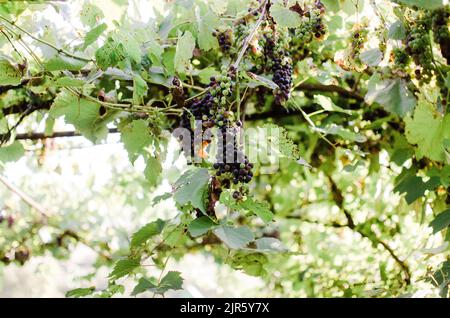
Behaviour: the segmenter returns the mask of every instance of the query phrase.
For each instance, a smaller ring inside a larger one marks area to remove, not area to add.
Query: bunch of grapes
[[[238,144],[237,136],[239,128],[235,127],[230,127],[232,128],[220,129],[221,136],[218,139],[218,146],[216,160],[218,161],[212,166],[217,170],[216,175],[218,177],[225,177],[221,180],[228,180],[224,183],[227,183],[231,180],[233,184],[243,183],[247,183],[252,180],[253,174],[251,170],[254,166],[249,161]]]
[[[308,46],[316,39],[323,39],[328,30],[324,20],[325,6],[318,0],[310,10],[301,10],[302,18],[302,24],[298,27],[289,31],[292,38],[291,47],[293,54],[292,58],[296,61],[304,59],[309,54],[309,50]]]
[[[400,48],[395,48],[393,51],[394,64],[400,69],[405,69],[409,63],[410,61],[410,57],[404,49]]]
[[[228,29],[222,32],[213,32],[213,36],[214,36],[217,38],[219,45],[223,52],[229,52],[231,47],[232,47],[233,42],[232,37],[233,34],[231,29]]]
[[[431,12],[431,18],[432,28],[434,35],[434,41],[440,45],[443,57],[450,61],[450,33],[449,29],[448,24],[450,13],[450,6],[445,6],[441,8]]]
[[[282,34],[278,33],[271,26],[264,31],[264,55],[266,59],[266,66],[272,71],[273,75],[272,79],[274,83],[278,85],[279,89],[276,90],[275,95],[275,100],[277,104],[281,104],[290,98],[290,91],[292,84],[292,62],[288,49],[290,38],[287,33]]]

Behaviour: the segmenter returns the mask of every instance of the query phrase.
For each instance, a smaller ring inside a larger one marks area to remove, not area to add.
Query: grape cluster
[[[420,77],[423,81],[427,83],[430,81],[433,74],[432,56],[430,37],[426,29],[419,27],[414,27],[407,37],[406,53],[411,56],[415,64],[422,67],[422,71]]]
[[[228,52],[232,46],[232,33],[231,29],[227,29],[226,31],[220,32],[213,32],[213,37],[214,35],[217,39],[220,47],[224,52]]]
[[[450,14],[450,6],[446,6],[435,10],[431,12],[431,21],[434,38],[435,42],[439,44],[441,48],[442,54],[449,62],[450,60],[450,32],[448,27],[448,23]]]
[[[298,61],[303,60],[310,53],[309,46],[315,39],[322,40],[329,30],[324,20],[325,6],[318,0],[310,10],[301,10],[302,16],[303,16],[301,24],[297,28],[289,30],[292,38],[291,44],[292,56],[293,60]]]
[[[248,183],[252,180],[253,174],[252,170],[253,166],[240,148],[237,141],[238,127],[232,127],[227,129],[221,128],[220,131],[221,136],[218,141],[217,154],[216,158],[217,162],[212,167],[217,170],[215,175],[221,179],[223,184],[227,185],[231,182],[236,185],[240,183]]]
[[[275,91],[275,103],[280,104],[289,99],[290,95],[290,91],[292,84],[292,61],[289,53],[286,48],[289,44],[290,38],[287,34],[282,34],[285,36],[279,36],[281,35],[271,28],[267,28],[264,34],[264,54],[267,61],[267,65],[271,70],[273,74],[272,80],[280,88]]]
[[[406,51],[404,49],[400,48],[395,48],[393,51],[394,62],[397,67],[401,69],[405,69],[409,63],[410,59],[410,57]]]

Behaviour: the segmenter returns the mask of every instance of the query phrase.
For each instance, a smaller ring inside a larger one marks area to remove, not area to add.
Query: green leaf
[[[215,77],[221,74],[213,67],[205,67],[207,68],[203,68],[198,74],[199,80],[202,84],[209,84],[210,82],[210,77]]]
[[[430,103],[424,100],[420,100],[412,118],[410,117],[405,118],[405,124],[406,136],[409,143],[417,145],[416,154],[418,158],[427,157],[430,159],[441,162],[445,160],[445,155],[444,140],[450,138],[450,114],[448,114],[444,117],[436,111],[435,107]]]
[[[406,30],[402,22],[403,21],[398,20],[395,22],[389,27],[388,36],[391,39],[398,40],[402,40],[406,38]]]
[[[124,259],[116,262],[115,266],[114,266],[113,270],[108,277],[114,280],[118,279],[127,275],[131,273],[139,266],[140,266],[140,262],[136,260],[128,259]]]
[[[394,188],[394,192],[403,193],[407,193],[405,198],[408,204],[412,203],[422,196],[424,195],[425,191],[429,190],[433,190],[440,185],[440,177],[434,177],[430,178],[427,182],[423,182],[422,178],[414,175],[413,176],[409,176],[405,178]]]
[[[131,295],[135,296],[141,293],[149,291],[158,294],[163,294],[170,290],[177,290],[182,289],[183,279],[180,272],[174,271],[169,271],[161,280],[158,285],[149,280],[145,278],[141,278],[138,283],[135,287]]]
[[[314,95],[314,103],[315,103],[321,106],[324,110],[332,112],[339,112],[344,113],[349,115],[353,114],[353,111],[341,108],[333,102],[331,98],[323,95]]]
[[[155,288],[157,286],[146,278],[140,278],[137,285],[136,285],[131,294],[133,296],[135,296],[144,292],[146,292],[150,290],[151,288]]]
[[[194,208],[198,208],[202,211],[206,213],[206,209],[204,201],[204,195],[207,190],[209,182],[210,177],[207,169],[199,168],[195,168],[189,170],[182,175],[176,182],[174,186],[175,189],[174,198],[175,201],[182,206],[190,202]]]
[[[431,10],[439,8],[443,6],[444,5],[442,0],[396,0],[403,4],[408,6],[411,7],[418,7],[418,8]]]
[[[430,227],[434,228],[433,229],[433,234],[445,229],[450,226],[450,208],[438,214],[436,218],[430,223]]]
[[[254,240],[254,236],[247,226],[233,227],[225,225],[219,227],[214,230],[214,234],[218,237],[230,248],[235,249],[239,249],[245,247],[246,245]]]
[[[193,36],[190,31],[185,31],[183,35],[179,35],[174,60],[174,65],[176,72],[184,74],[187,66],[189,62],[193,55],[193,51],[195,47],[195,40]]]
[[[84,50],[98,39],[103,32],[107,29],[107,25],[104,23],[101,24],[95,27],[88,32],[87,32],[85,36],[83,45],[81,50]]]
[[[230,191],[222,191],[220,198],[220,202],[226,206],[234,210],[248,212],[255,215],[259,217],[266,223],[273,221],[273,214],[265,203],[258,202],[254,201],[250,196],[244,201],[237,201],[233,199]]]
[[[150,292],[151,291],[157,294],[163,294],[169,290],[178,290],[182,289],[183,279],[180,272],[176,271],[169,271],[161,280],[160,284],[154,288],[150,288]]]
[[[4,162],[5,163],[19,160],[25,153],[25,151],[21,142],[17,141],[16,141],[10,145],[6,146],[0,147],[0,162]]]
[[[161,161],[157,158],[149,155],[145,160],[146,160],[146,167],[144,171],[144,176],[151,186],[156,186],[162,171]]]
[[[365,97],[366,102],[369,104],[376,102],[383,106],[387,111],[395,113],[402,117],[413,111],[416,105],[416,100],[413,94],[407,89],[405,81],[398,79],[381,81],[378,75],[374,75],[369,82],[368,92]]]
[[[128,153],[129,158],[132,163],[134,163],[138,156],[144,153],[144,148],[152,144],[153,138],[150,134],[148,126],[148,122],[142,119],[132,121],[130,124],[129,124],[121,129],[121,141],[123,142],[124,146]]]
[[[265,266],[268,262],[268,257],[261,253],[257,253],[244,251],[240,251],[234,255],[231,260],[231,267],[237,270],[243,270],[246,274],[254,276],[261,276],[266,274]]]
[[[367,139],[364,135],[357,133],[354,132],[339,125],[333,124],[331,124],[323,128],[316,128],[316,130],[326,135],[337,135],[347,140],[356,142],[361,143],[365,142]]]
[[[270,140],[268,147],[271,147],[270,151],[276,151],[280,152],[282,156],[289,159],[298,160],[300,156],[299,155],[299,151],[298,147],[293,140],[289,138],[287,130],[283,127],[271,123],[269,124],[265,124],[261,127],[264,130],[265,136],[269,136]]]
[[[173,248],[174,247],[183,247],[186,242],[187,238],[186,231],[186,227],[183,223],[178,225],[173,225],[166,227],[165,232],[164,230],[163,236],[165,239],[164,243],[168,246]]]
[[[82,86],[86,83],[84,80],[70,77],[60,77],[62,78],[58,78],[55,82],[54,85],[58,87],[78,87]]]
[[[76,298],[83,297],[91,295],[95,291],[95,287],[91,287],[87,288],[79,288],[71,290],[67,292],[66,291],[65,297],[72,297]]]
[[[194,220],[189,224],[188,229],[189,233],[194,237],[198,237],[206,233],[217,225],[214,221],[210,218],[206,216],[201,216],[203,217],[197,218]]]
[[[362,62],[369,66],[375,66],[379,65],[383,58],[383,54],[382,53],[378,48],[374,48],[363,52],[359,54],[359,58],[360,58]]]
[[[137,247],[147,242],[152,237],[161,233],[166,223],[166,222],[160,219],[156,220],[156,221],[149,223],[140,229],[132,235],[131,242],[131,247]]]
[[[135,63],[140,64],[142,57],[141,46],[137,39],[138,38],[136,33],[130,32],[124,30],[112,35],[112,37],[116,43],[120,43],[122,46],[126,57],[134,61]]]
[[[103,13],[100,8],[88,2],[85,2],[80,13],[80,19],[83,24],[87,26],[92,27],[97,24],[97,21],[104,17]]]
[[[81,134],[93,142],[96,142],[106,137],[108,133],[107,122],[115,118],[106,117],[104,121],[101,119],[99,114],[100,104],[74,95],[64,90],[62,90],[55,99],[49,111],[50,115],[54,118],[64,116],[66,123],[72,124]]]
[[[204,5],[200,6],[202,7],[197,7],[195,11],[198,31],[199,36],[197,40],[200,48],[205,51],[209,51],[210,49],[218,47],[218,42],[216,38],[212,34],[214,30],[219,24],[219,19],[215,13],[208,9],[208,7]]]
[[[95,53],[96,60],[97,64],[102,70],[106,70],[109,67],[114,67],[120,62],[126,59],[126,53],[123,44],[115,41],[115,40],[109,36],[104,45],[98,49]]]
[[[22,74],[19,69],[12,65],[8,60],[4,59],[0,59],[0,86],[8,85],[12,85],[15,86],[20,84],[21,82]]]
[[[144,97],[147,96],[148,86],[146,81],[139,75],[135,75],[133,78],[133,103],[136,105],[140,105],[144,104]]]
[[[82,69],[86,64],[87,63],[73,58],[58,54],[53,57],[46,62],[44,66],[47,72],[48,71],[57,71],[61,70],[78,71]]]
[[[302,22],[300,15],[296,12],[293,11],[286,7],[285,7],[280,3],[274,3],[270,8],[270,13],[276,23],[281,27],[291,28],[295,28],[299,26]]]
[[[155,197],[154,198],[152,202],[152,205],[155,205],[159,203],[172,197],[173,194],[169,192],[167,193],[165,193],[161,195],[159,195]]]

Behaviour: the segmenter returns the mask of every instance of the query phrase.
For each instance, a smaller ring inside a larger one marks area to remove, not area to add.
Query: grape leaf
[[[359,56],[362,62],[369,66],[375,66],[379,65],[383,58],[383,54],[382,53],[378,48],[375,48],[362,52]]]
[[[161,233],[166,223],[163,220],[159,219],[155,221],[150,223],[149,223],[140,229],[132,235],[131,240],[131,247],[137,247],[147,242],[152,237]]]
[[[128,259],[124,259],[116,262],[114,266],[113,270],[108,277],[114,280],[118,279],[127,275],[131,273],[139,266],[140,266],[140,262],[138,260]]]
[[[189,170],[182,175],[175,183],[174,188],[175,188],[174,199],[178,204],[183,205],[191,203],[194,208],[198,208],[204,212],[206,212],[206,209],[204,201],[204,195],[207,190],[208,185],[210,177],[207,169],[199,168],[195,168]]]
[[[316,103],[321,106],[324,110],[332,112],[339,112],[344,113],[349,115],[353,114],[353,110],[344,109],[334,103],[331,98],[323,95],[314,95],[314,103]]]
[[[58,78],[55,82],[54,85],[58,87],[79,87],[84,85],[85,84],[85,80],[69,77],[60,77],[62,78]]]
[[[114,67],[120,62],[126,59],[126,53],[123,44],[119,42],[116,42],[113,38],[109,37],[108,38],[103,46],[96,50],[95,55],[97,64],[102,70],[106,70],[109,67]]]
[[[401,40],[405,39],[406,35],[406,30],[402,22],[402,21],[397,20],[399,21],[394,22],[389,28],[388,35],[388,37],[391,39],[397,40]]]
[[[193,51],[195,47],[195,40],[193,36],[190,31],[185,31],[182,36],[179,34],[176,51],[174,58],[174,64],[175,70],[179,73],[185,73],[186,67],[193,55]]]
[[[137,105],[145,104],[144,103],[144,98],[147,94],[148,86],[145,80],[139,75],[135,75],[133,78],[133,103]]]
[[[0,86],[7,85],[11,85],[15,86],[20,84],[21,82],[22,75],[19,69],[12,65],[8,60],[4,59],[0,59]]]
[[[153,139],[149,131],[148,127],[148,123],[142,119],[138,119],[140,120],[135,120],[126,126],[121,128],[121,141],[123,142],[124,146],[128,153],[129,158],[132,163],[134,163],[138,156],[144,153],[145,149],[144,148],[152,144]]]
[[[402,117],[413,111],[416,105],[416,100],[413,94],[407,89],[405,81],[398,79],[381,81],[379,75],[373,75],[369,82],[368,91],[365,97],[365,101],[369,104],[376,102],[383,106],[386,110],[397,114]]]
[[[64,90],[62,90],[55,99],[49,111],[50,115],[55,118],[62,116],[64,116],[66,122],[75,126],[76,129],[84,136],[93,142],[96,142],[106,137],[108,133],[107,123],[114,118],[109,117],[104,120],[100,117],[99,112],[100,104],[93,101],[81,98]]]
[[[159,179],[159,177],[162,171],[161,161],[157,158],[149,155],[147,155],[145,159],[146,163],[146,167],[144,171],[144,176],[151,186],[156,186]]]
[[[139,279],[138,283],[134,288],[131,294],[133,296],[135,296],[144,292],[146,292],[150,290],[151,288],[155,288],[157,286],[149,280],[143,277]]]
[[[159,284],[156,284],[149,280],[145,278],[141,278],[131,294],[134,296],[144,292],[148,291],[152,292],[156,294],[163,294],[170,290],[177,290],[182,289],[183,279],[180,272],[174,271],[169,271],[161,280]]]
[[[10,145],[6,146],[0,147],[0,162],[10,162],[19,160],[25,153],[25,152],[24,148],[21,142],[17,141],[16,141]]]
[[[238,253],[234,254],[231,260],[231,267],[237,270],[243,270],[246,274],[254,276],[260,276],[266,274],[265,266],[268,262],[268,257],[261,253],[257,253],[245,251],[239,251]]]
[[[70,298],[68,297],[80,298],[78,297],[83,297],[91,295],[95,291],[95,287],[91,287],[87,288],[79,288],[71,290],[67,292],[66,291],[65,297]]]
[[[189,233],[194,237],[197,237],[202,235],[208,232],[210,229],[214,228],[217,224],[213,222],[214,221],[210,218],[206,216],[201,216],[203,217],[197,218],[194,220],[189,224],[188,229]]]
[[[196,7],[195,11],[198,31],[199,36],[197,40],[200,48],[205,51],[209,51],[211,49],[218,47],[218,42],[216,38],[212,34],[214,30],[219,24],[219,20],[216,14],[210,10],[208,8],[205,4],[200,7]]]
[[[92,27],[96,24],[97,24],[97,21],[104,17],[103,13],[100,8],[95,5],[88,2],[85,2],[80,13],[80,19],[83,24],[87,26]]]
[[[409,143],[417,145],[416,154],[418,158],[427,157],[430,159],[437,161],[445,161],[445,155],[444,140],[450,138],[450,113],[443,117],[441,114],[437,113],[433,105],[425,100],[420,100],[412,118],[410,117],[405,118],[405,124],[406,136]]]
[[[152,288],[149,290],[157,294],[163,294],[169,290],[178,290],[182,289],[183,279],[180,272],[176,271],[169,271],[161,280],[161,282],[156,286]]]
[[[278,25],[282,27],[293,28],[298,27],[301,23],[301,18],[299,14],[282,5],[282,3],[274,3],[270,8],[270,13],[273,18]]]
[[[419,8],[431,10],[436,9],[443,6],[443,1],[441,0],[395,0],[405,5],[412,7],[417,7]]]
[[[422,178],[414,175],[412,176],[408,176],[399,182],[394,189],[394,192],[398,192],[401,194],[406,193],[405,199],[409,205],[422,196],[423,196],[426,190],[434,190],[440,183],[440,177],[434,177],[430,178],[427,182],[423,182]]]
[[[104,23],[103,23],[99,25],[90,30],[90,31],[86,33],[84,40],[81,50],[85,51],[84,50],[98,39],[103,32],[107,29],[107,25]]]
[[[434,228],[433,229],[433,234],[434,234],[450,226],[450,208],[438,214],[436,218],[430,223],[430,227]]]
[[[248,227],[245,226],[235,227],[224,225],[219,227],[214,230],[214,234],[218,237],[230,248],[235,249],[239,249],[245,247],[246,245],[254,240],[254,236]]]
[[[83,68],[86,64],[86,62],[80,61],[80,60],[65,56],[59,54],[57,55],[56,55],[50,59],[45,63],[45,67],[46,71],[56,71],[61,70],[78,71]]]

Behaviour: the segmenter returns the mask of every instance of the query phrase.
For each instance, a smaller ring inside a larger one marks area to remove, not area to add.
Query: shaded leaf
[[[210,177],[207,169],[199,168],[187,170],[175,183],[174,188],[175,188],[174,199],[178,204],[183,205],[191,203],[194,208],[198,208],[205,212],[206,210],[204,200],[204,194],[207,189]]]
[[[234,227],[225,225],[219,227],[214,230],[214,234],[218,237],[229,247],[233,249],[237,249],[245,247],[246,245],[254,240],[254,235],[247,226]]]
[[[430,223],[430,227],[434,228],[433,229],[433,234],[434,234],[450,226],[450,208],[438,214],[436,218]]]
[[[113,270],[108,277],[115,280],[125,276],[133,272],[140,265],[139,261],[130,259],[124,259],[116,262],[114,266]]]
[[[149,223],[140,229],[132,235],[131,242],[131,247],[137,247],[147,242],[152,237],[161,233],[166,223],[166,222],[160,219],[156,220],[156,221]]]
[[[188,229],[189,232],[193,237],[197,237],[202,235],[206,233],[217,225],[217,224],[213,222],[210,217],[205,216],[201,216],[203,217],[197,218],[194,220],[189,224]]]

